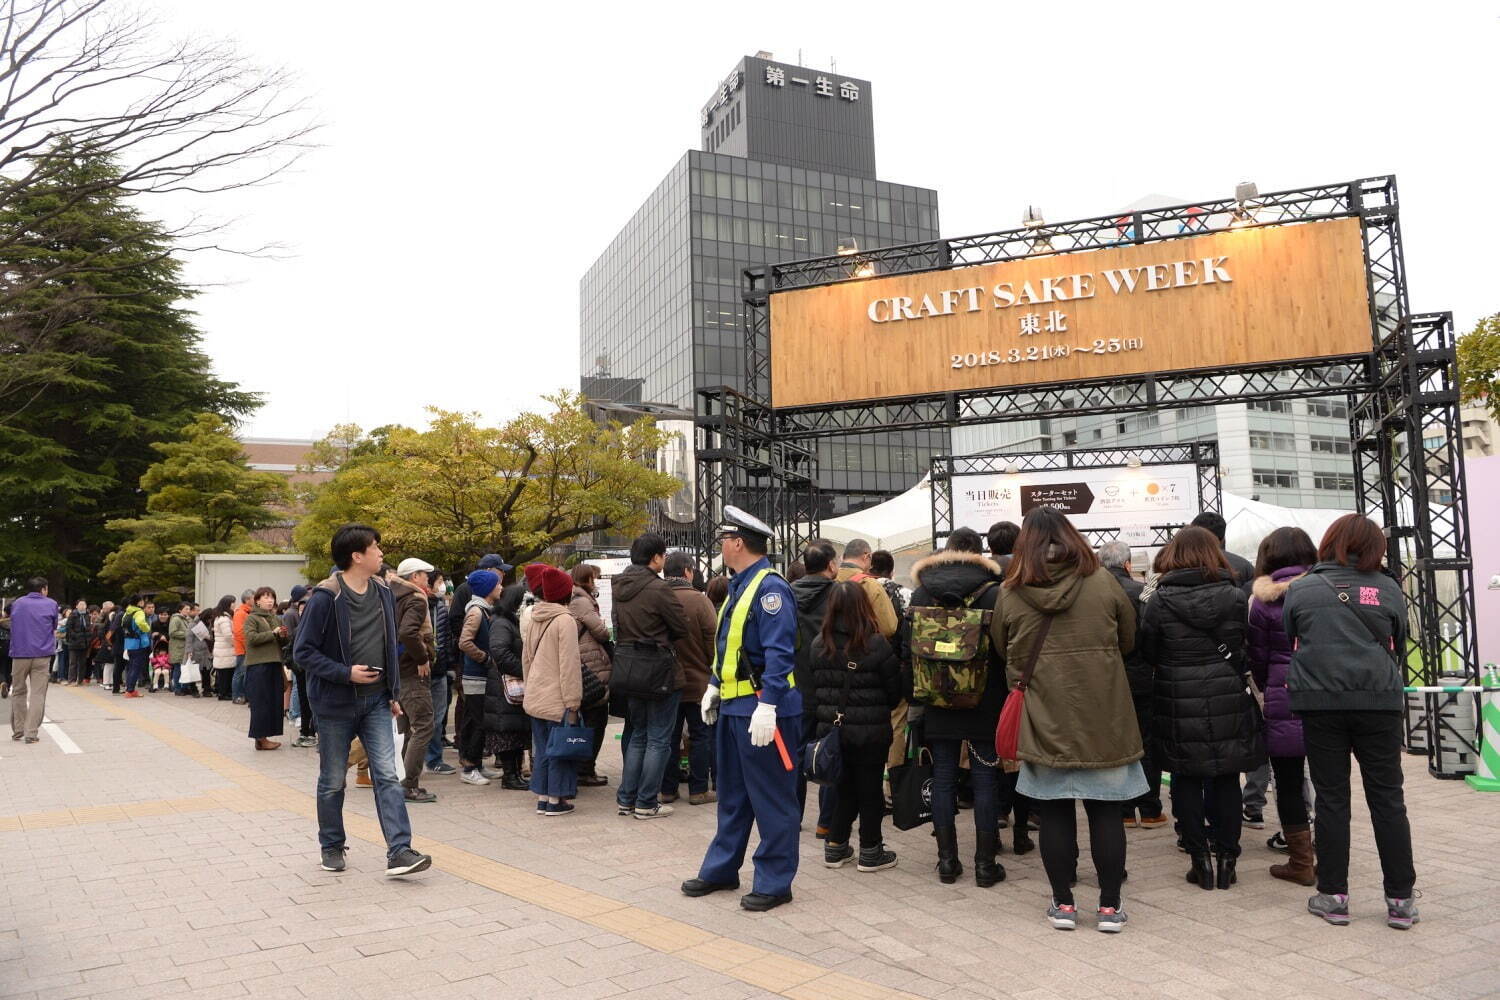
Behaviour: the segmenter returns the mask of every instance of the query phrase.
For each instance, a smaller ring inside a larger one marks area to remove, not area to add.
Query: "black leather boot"
[[[938,862],[937,867],[940,881],[945,884],[953,884],[964,871],[958,857],[956,826],[934,828],[934,834],[938,847]]]
[[[1006,876],[1005,867],[996,861],[998,846],[997,834],[993,833],[979,832],[976,836],[976,849],[974,861],[974,870],[975,882],[978,887],[986,888],[1004,880]]]
[[[1216,855],[1217,866],[1216,889],[1227,890],[1237,882],[1236,866],[1237,858],[1223,854]]]
[[[1206,852],[1190,854],[1192,866],[1186,875],[1187,881],[1198,885],[1201,889],[1212,890],[1215,884],[1215,874],[1210,855]]]

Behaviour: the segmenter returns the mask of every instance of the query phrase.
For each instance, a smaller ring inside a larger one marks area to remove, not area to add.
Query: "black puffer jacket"
[[[1155,671],[1152,728],[1153,755],[1164,771],[1191,777],[1209,777],[1254,770],[1266,760],[1259,718],[1245,680],[1247,600],[1243,591],[1230,580],[1208,580],[1199,570],[1178,570],[1163,574],[1154,593],[1145,601],[1140,624],[1139,650]]]
[[[820,737],[830,731],[841,704],[844,708],[841,739],[850,745],[882,751],[892,742],[890,713],[900,701],[901,669],[889,641],[877,634],[872,636],[864,653],[852,659],[846,652],[848,635],[839,629],[833,651],[825,649],[820,638],[815,645],[810,684],[804,692],[804,710],[816,723],[814,736]],[[846,701],[842,691],[848,674],[849,693]]]
[[[913,579],[916,584],[910,607],[959,606],[973,593],[990,584],[973,606],[994,611],[1001,598],[1000,570],[997,564],[987,558],[971,553],[943,551],[919,561],[913,566]],[[924,740],[970,740],[984,752],[992,753],[999,716],[1008,692],[1002,653],[992,648],[985,691],[978,705],[971,709],[943,709],[923,705],[922,719]],[[912,685],[909,665],[904,669],[903,692],[911,700]]]
[[[524,583],[517,582],[506,589],[494,607],[490,630],[488,673],[484,704],[486,730],[491,732],[525,734],[530,732],[530,720],[522,706],[510,704],[505,700],[502,674],[518,678],[523,676],[521,652],[522,642],[518,611],[525,589]]]

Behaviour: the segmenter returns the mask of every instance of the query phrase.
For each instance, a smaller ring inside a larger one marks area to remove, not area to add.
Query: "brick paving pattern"
[[[1422,923],[1407,934],[1384,927],[1378,864],[1360,802],[1355,803],[1352,927],[1329,928],[1301,910],[1309,890],[1271,879],[1266,833],[1246,830],[1237,888],[1209,894],[1182,881],[1186,863],[1167,830],[1129,832],[1128,929],[1120,936],[1052,931],[1041,917],[1048,891],[1038,856],[1002,856],[1010,877],[990,890],[938,884],[928,830],[887,833],[901,867],[872,875],[821,868],[821,845],[807,835],[794,904],[762,916],[742,913],[733,894],[686,900],[676,886],[694,873],[713,826],[713,807],[680,805],[672,818],[643,824],[614,816],[612,788],[584,789],[572,818],[545,821],[533,813],[531,795],[425,776],[439,803],[411,807],[418,848],[435,855],[434,871],[412,880],[388,880],[371,797],[351,784],[348,800],[349,870],[338,875],[320,871],[312,811],[317,751],[253,752],[242,706],[157,695],[131,702],[83,690],[53,687],[48,713],[85,752],[66,756],[51,742],[0,745],[0,998],[277,998],[642,997],[943,998],[1046,998],[1092,992],[1111,997],[1440,997],[1449,1000],[1500,995],[1500,965],[1491,925],[1500,900],[1500,876],[1486,859],[1500,829],[1500,800],[1427,776],[1422,758],[1407,758],[1407,792],[1418,862]],[[1079,909],[1094,902],[1085,836]],[[602,770],[618,774],[618,750],[612,740]]]

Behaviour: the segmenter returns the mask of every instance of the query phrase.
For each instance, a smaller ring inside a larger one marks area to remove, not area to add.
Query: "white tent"
[[[823,521],[820,530],[822,536],[841,544],[855,538],[864,538],[875,548],[899,554],[904,551],[925,551],[931,549],[931,491],[929,481],[925,476],[916,486],[886,502],[849,515]],[[1308,509],[1284,507],[1252,500],[1225,491],[1222,495],[1222,510],[1227,523],[1226,548],[1253,561],[1261,540],[1276,527],[1298,526],[1307,531],[1316,544],[1331,523],[1349,511],[1341,509]]]

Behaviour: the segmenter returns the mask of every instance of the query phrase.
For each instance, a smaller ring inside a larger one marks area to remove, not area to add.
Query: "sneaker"
[[[450,764],[441,761],[434,765],[427,765],[426,769],[428,773],[440,775],[451,775],[457,772],[457,768]]]
[[[128,691],[124,694],[126,698],[138,698],[143,697],[142,692],[138,690],[134,691]]]
[[[713,803],[717,801],[716,793],[712,791],[708,791],[701,793],[694,793],[689,795],[688,802],[692,805],[700,805]]]
[[[624,817],[632,816],[635,811],[635,807],[631,805],[623,805],[617,804],[617,816]]]
[[[854,849],[848,843],[840,844],[835,844],[831,842],[825,842],[823,863],[826,868],[833,869],[841,868],[854,857]]]
[[[577,779],[579,786],[584,787],[603,787],[609,785],[609,777],[595,773],[593,774],[579,775]]]
[[[487,766],[481,765],[477,770],[480,775],[487,779],[498,779],[503,777],[503,772],[498,770],[493,769]]]
[[[348,850],[347,845],[322,849],[321,856],[321,869],[330,872],[343,872],[346,866],[345,855]]]
[[[1139,826],[1144,829],[1154,829],[1163,827],[1167,825],[1169,821],[1166,815],[1163,814],[1152,817],[1141,816]]]
[[[452,739],[445,736],[441,739],[443,749],[457,749],[457,744]]]
[[[24,734],[21,732],[15,732],[11,737],[13,741],[18,741],[22,740]]]
[[[404,800],[409,803],[431,803],[437,801],[437,796],[423,788],[418,787],[414,789],[409,788],[403,789]]]
[[[1242,810],[1242,818],[1244,826],[1257,830],[1264,829],[1264,821],[1263,814],[1257,811],[1253,811],[1247,807]]]
[[[1309,898],[1307,905],[1308,911],[1323,918],[1328,923],[1340,926],[1349,925],[1348,894],[1331,894],[1319,893]]]
[[[39,742],[39,737],[35,736],[28,736],[24,737],[24,744],[34,744]]]
[[[1266,840],[1267,847],[1274,852],[1285,854],[1290,854],[1289,846],[1281,830]]]
[[[1387,922],[1388,926],[1395,929],[1408,930],[1419,921],[1419,911],[1415,904],[1415,898],[1402,898],[1384,897],[1388,909]]]
[[[546,805],[546,809],[543,815],[547,817],[554,817],[567,815],[574,812],[576,808],[572,802],[563,801],[558,803],[551,803]]]
[[[858,872],[875,872],[896,867],[897,863],[897,854],[886,849],[882,844],[872,848],[862,848],[859,853],[859,858],[856,866]]]
[[[460,780],[465,783],[480,786],[489,784],[489,779],[477,770],[465,770],[462,775]]]
[[[647,820],[664,817],[671,815],[675,809],[670,805],[663,805],[659,804],[651,809],[643,809],[637,806],[633,812],[634,818],[638,820]]]
[[[1106,933],[1120,933],[1128,918],[1122,907],[1116,908],[1102,907],[1097,910],[1097,930]]]
[[[385,873],[389,877],[397,877],[417,873],[430,868],[432,857],[418,852],[408,847],[403,849],[393,857],[389,859]]]
[[[1054,929],[1063,930],[1074,930],[1076,926],[1076,907],[1072,904],[1060,905],[1054,900],[1049,907],[1047,914],[1048,921]]]
[[[300,736],[290,744],[295,748],[316,748],[318,744],[317,736]]]

